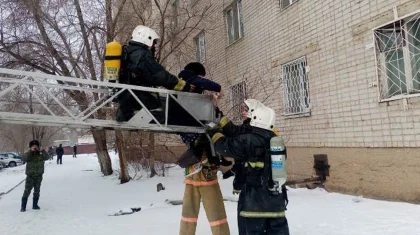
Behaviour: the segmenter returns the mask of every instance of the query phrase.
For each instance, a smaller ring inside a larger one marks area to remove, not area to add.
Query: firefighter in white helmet
[[[133,31],[131,39],[127,45],[123,47],[121,62],[121,67],[119,77],[119,82],[132,85],[151,87],[157,87],[162,86],[168,89],[180,91],[191,91],[191,86],[181,79],[171,74],[162,66],[156,61],[154,55],[159,38],[159,35],[153,29],[139,24]],[[119,108],[117,112],[117,121],[122,122],[127,121],[133,116],[135,111],[140,110],[142,107],[128,91],[124,91],[118,98]],[[163,121],[164,115],[158,95],[150,92],[140,91],[133,91],[140,100],[151,112],[155,116],[159,122]]]
[[[287,220],[285,216],[286,202],[286,196],[284,193],[274,190],[275,186],[271,173],[270,140],[276,136],[273,130],[276,116],[274,110],[259,103],[247,102],[253,107],[249,107],[250,126],[242,129],[234,135],[224,127],[222,132],[227,134],[218,133],[214,134],[212,139],[217,152],[225,157],[232,157],[243,165],[241,175],[235,175],[235,178],[241,177],[241,185],[238,206],[238,223],[240,235],[251,234],[289,235],[289,232]]]

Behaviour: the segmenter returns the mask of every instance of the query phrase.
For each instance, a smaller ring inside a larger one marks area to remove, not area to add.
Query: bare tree
[[[124,138],[123,131],[119,130],[116,130],[115,132],[116,136],[116,140],[119,158],[120,170],[120,181],[122,185],[130,180],[129,172],[128,174],[127,162],[126,158],[128,154],[127,149],[125,145],[122,144],[125,143]]]
[[[55,113],[55,114],[60,115],[64,112],[58,104],[55,104],[53,99],[43,90],[29,85],[26,91],[24,87],[18,87],[0,99],[0,105],[3,110],[35,114],[45,114],[49,112],[40,103],[44,103],[47,108]],[[8,149],[21,153],[26,149],[28,141],[35,139],[39,140],[44,148],[45,147],[51,146],[53,142],[53,138],[59,136],[62,128],[54,127],[40,126],[18,125],[4,124],[0,126],[0,136],[2,136],[6,144],[10,146]],[[49,92],[59,99],[63,100],[63,103],[67,105],[71,105],[71,101],[67,95],[68,94],[60,94],[56,89],[49,89]],[[30,90],[28,95],[28,89]]]
[[[160,36],[156,58],[157,61],[165,66],[168,70],[172,69],[178,71],[181,65],[191,61],[193,55],[195,50],[194,45],[191,39],[194,35],[202,30],[201,25],[203,21],[210,18],[209,14],[211,7],[211,3],[207,4],[205,0],[198,0],[198,2],[203,2],[205,6],[197,10],[192,7],[189,1],[169,0],[127,0],[122,8],[123,13],[117,23],[118,38],[125,43],[130,38],[132,30],[139,24],[148,26],[156,30]],[[156,164],[160,165],[164,173],[164,165],[160,161],[156,161],[157,151],[167,152],[155,148],[155,139],[159,137],[152,133],[147,133],[148,143],[147,147],[138,142],[140,147],[144,152],[141,153],[143,159],[147,159],[147,167],[150,171],[150,177],[156,176]],[[163,146],[160,141],[159,146]],[[121,143],[123,146],[128,144]]]
[[[123,5],[127,1],[107,0],[105,2],[98,0],[93,1],[77,0],[68,1],[56,0],[49,1],[39,0],[28,1],[24,0],[1,0],[0,51],[2,59],[0,66],[37,70],[49,74],[63,75],[95,80],[102,80],[103,70],[102,66],[105,44],[116,36],[116,23]],[[112,168],[106,145],[105,134],[103,130],[91,130],[96,144],[98,158],[102,172],[106,175],[112,174]],[[68,95],[76,102],[80,110],[87,107],[91,101],[99,100],[97,94],[90,95],[85,92],[77,91],[67,91]],[[100,110],[93,115],[100,116],[106,115]]]

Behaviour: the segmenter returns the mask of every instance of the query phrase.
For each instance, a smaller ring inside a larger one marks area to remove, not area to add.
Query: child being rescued
[[[232,164],[224,159],[221,163],[218,158],[213,158],[210,149],[210,141],[202,134],[181,134],[183,142],[189,145],[189,150],[182,156],[194,160],[189,163],[184,163],[185,171],[185,188],[180,229],[180,235],[195,235],[201,199],[210,224],[213,235],[230,235],[229,226],[227,220],[222,194],[218,183],[217,174],[220,165],[228,165]],[[179,77],[192,85],[195,93],[203,93],[203,91],[212,91],[216,93],[214,97],[218,98],[221,91],[221,86],[217,83],[204,78],[206,74],[204,66],[200,63],[195,62],[189,64],[180,72]]]

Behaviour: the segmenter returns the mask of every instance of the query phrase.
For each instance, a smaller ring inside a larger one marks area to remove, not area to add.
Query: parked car
[[[22,164],[21,156],[11,153],[0,153],[0,162],[2,162],[8,167],[14,167],[20,164]]]
[[[17,153],[13,152],[7,152],[2,154],[9,154],[13,155],[14,158],[22,160],[23,156]]]

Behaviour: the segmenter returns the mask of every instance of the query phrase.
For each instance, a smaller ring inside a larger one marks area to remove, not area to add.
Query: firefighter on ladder
[[[261,234],[282,235],[288,235],[289,232],[287,220],[285,216],[286,202],[286,194],[273,190],[274,184],[271,174],[269,147],[270,139],[275,136],[273,129],[275,121],[275,111],[261,104],[250,109],[250,127],[242,126],[241,129],[233,128],[235,135],[231,132],[229,136],[225,126],[226,136],[221,133],[214,134],[212,138],[216,151],[226,157],[231,157],[241,162],[242,168],[241,176],[237,174],[234,179],[241,177],[240,194],[238,205],[238,223],[240,235],[257,235]],[[222,120],[221,126],[230,123]]]
[[[133,30],[131,39],[127,46],[122,46],[116,42],[107,43],[105,62],[105,80],[114,83],[118,81],[119,83],[147,87],[164,87],[171,90],[180,91],[192,91],[193,87],[185,81],[171,74],[161,65],[156,61],[155,56],[156,47],[160,36],[152,29],[143,25],[139,25]],[[119,122],[129,121],[137,112],[143,109],[142,105],[134,98],[130,92],[125,91],[116,98],[119,104],[117,112],[116,119]],[[160,123],[164,122],[164,110],[162,109],[158,94],[146,91],[134,90],[133,93],[153,115]]]

